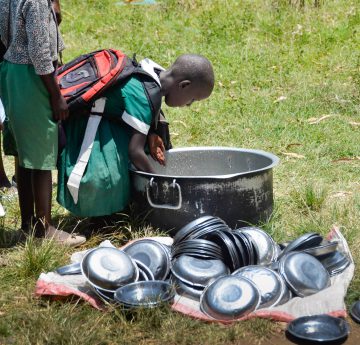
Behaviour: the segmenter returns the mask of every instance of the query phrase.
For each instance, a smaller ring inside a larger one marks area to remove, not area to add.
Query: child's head
[[[171,67],[160,75],[163,95],[165,96],[165,103],[171,107],[179,107],[187,105],[191,105],[194,101],[199,101],[209,97],[214,87],[214,74],[212,66],[209,60],[201,55],[191,54],[185,54],[178,57]]]

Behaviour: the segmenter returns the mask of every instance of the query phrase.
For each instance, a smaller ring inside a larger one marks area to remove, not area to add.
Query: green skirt
[[[52,111],[49,98],[49,94],[39,75],[35,73],[34,67],[30,65],[15,64],[5,61],[0,66],[0,96],[3,102],[8,122],[6,124],[6,135],[4,135],[4,141],[5,153],[18,156],[19,160],[19,165],[25,168],[44,170],[52,170],[56,168],[57,157],[58,153],[58,129],[57,124],[52,118]]]
[[[129,201],[130,189],[128,166],[129,165],[128,152],[130,133],[126,127],[118,123],[110,121],[103,117],[100,122],[88,163],[80,184],[78,201],[75,205],[66,184],[71,173],[76,163],[84,136],[88,118],[86,117],[73,117],[64,123],[67,141],[66,146],[62,152],[58,164],[58,192],[57,199],[60,204],[75,215],[82,216],[98,216],[109,215],[122,210],[126,207]]]

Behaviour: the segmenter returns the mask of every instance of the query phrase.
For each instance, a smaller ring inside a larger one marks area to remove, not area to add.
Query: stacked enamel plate
[[[223,260],[223,256],[222,254],[221,247],[215,243],[207,240],[201,239],[188,239],[177,243],[177,245],[172,247],[171,255],[173,260],[180,256],[185,255],[190,256],[201,259],[216,259]]]
[[[338,274],[344,271],[350,264],[351,263],[348,257],[338,251],[334,251],[333,253],[324,257],[323,256],[319,257],[320,262],[321,262],[327,271],[329,272],[330,276],[333,276]]]
[[[209,234],[208,239],[217,244],[221,248],[225,264],[229,267],[232,272],[241,267],[249,265],[253,265],[257,264],[258,260],[258,252],[249,235],[245,233],[238,231],[217,231]]]
[[[134,282],[139,279],[139,268],[133,259],[123,251],[115,248],[104,247],[100,247],[88,251],[83,258],[81,264],[81,272],[89,284],[98,295],[108,300],[112,299],[117,288]]]
[[[219,231],[231,231],[224,221],[217,217],[209,216],[205,216],[194,220],[186,225],[178,231],[174,237],[174,245],[176,246],[178,243],[188,239],[207,239],[209,235],[210,235],[214,232]]]
[[[182,255],[186,255],[204,259],[217,259],[222,260],[231,272],[248,265],[254,265],[258,264],[265,265],[270,263],[276,261],[279,253],[279,248],[272,238],[264,231],[255,227],[248,227],[232,230],[226,225],[224,221],[216,217],[208,216],[204,216],[193,221],[185,226],[175,235],[172,250],[172,257],[176,258]]]
[[[305,297],[316,293],[330,286],[330,277],[328,272],[324,267],[319,260],[309,254],[295,251],[291,251],[282,256],[279,263],[279,273],[281,274],[288,286],[294,294],[300,297]]]
[[[292,251],[305,251],[315,247],[319,246],[323,240],[323,237],[316,233],[308,233],[299,237],[288,244],[283,250],[279,256],[279,259],[286,254]]]

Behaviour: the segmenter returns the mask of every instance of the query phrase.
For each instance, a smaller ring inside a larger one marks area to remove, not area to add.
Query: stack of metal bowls
[[[264,265],[276,261],[279,253],[279,247],[267,233],[260,229],[255,227],[249,227],[232,230],[219,218],[210,216],[204,216],[193,221],[181,228],[174,238],[174,243],[172,247],[172,255],[173,259],[183,255],[192,256],[201,259],[221,259],[232,272],[241,267],[252,265],[260,264]]]
[[[257,264],[262,265],[267,265],[277,260],[280,252],[280,248],[268,233],[257,227],[242,227],[244,228],[235,229],[234,232],[240,234],[246,234],[251,240],[255,248],[257,255],[258,261],[257,259]]]
[[[174,237],[174,246],[179,242],[189,239],[196,239],[198,238],[207,239],[208,235],[216,231],[232,231],[223,220],[217,217],[209,216],[204,216],[199,218],[192,221],[186,225],[177,232]]]
[[[159,302],[167,302],[172,300],[164,295],[165,290],[171,295],[169,287],[164,281],[169,275],[171,263],[170,250],[168,247],[154,240],[146,239],[141,239],[130,244],[123,250],[106,247],[101,247],[90,250],[85,255],[81,263],[81,272],[95,292],[105,301],[121,303],[124,308],[137,307],[152,307]],[[134,300],[134,293],[140,299],[136,302],[123,302],[115,296],[123,296],[123,294]],[[148,297],[149,303],[145,302]],[[158,301],[154,300],[158,297]]]

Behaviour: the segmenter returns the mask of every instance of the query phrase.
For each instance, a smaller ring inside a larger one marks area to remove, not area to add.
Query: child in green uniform
[[[51,0],[0,0],[0,32],[1,40],[7,48],[0,70],[0,95],[8,118],[9,129],[15,140],[18,162],[18,172],[17,181],[21,218],[21,228],[26,231],[34,224],[41,235],[64,244],[77,245],[85,241],[84,237],[72,235],[54,228],[51,224],[51,201],[52,187],[51,170],[56,167],[58,148],[58,130],[57,121],[66,119],[68,115],[68,108],[65,100],[62,96],[55,77],[55,70],[58,53],[64,48],[57,26]]]
[[[70,176],[77,162],[88,122],[88,117],[70,117],[65,123],[65,128],[67,139],[67,144],[60,157],[58,179],[58,202],[74,214],[81,216],[96,216],[109,215],[115,212],[123,210],[129,202],[130,190],[128,167],[130,162],[134,164],[137,169],[148,172],[154,171],[144,150],[147,140],[149,129],[152,122],[152,112],[139,76],[132,76],[121,84],[113,87],[104,94],[106,100],[105,109],[97,130],[86,169],[81,179],[77,197],[73,197],[67,185]],[[167,105],[173,107],[189,106],[195,101],[203,100],[210,96],[214,86],[214,76],[211,64],[205,57],[193,54],[186,54],[179,57],[168,70],[164,70],[158,66],[161,94],[164,98]],[[154,136],[150,145],[152,155],[160,164],[164,164],[163,147],[160,139]]]

